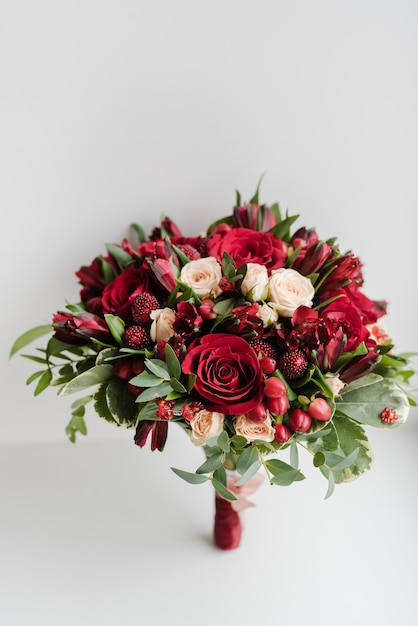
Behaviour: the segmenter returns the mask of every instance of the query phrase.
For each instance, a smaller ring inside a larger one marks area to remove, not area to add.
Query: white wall
[[[388,327],[400,350],[418,350],[415,215],[418,202],[418,88],[417,3],[410,1],[230,1],[38,1],[3,2],[0,23],[1,88],[0,145],[2,228],[1,386],[0,442],[63,440],[71,399],[57,399],[51,389],[35,400],[25,382],[34,366],[20,357],[7,361],[12,341],[27,328],[50,321],[53,312],[79,297],[74,271],[104,250],[104,242],[119,242],[133,220],[150,230],[164,211],[188,234],[194,234],[232,209],[237,187],[248,200],[264,171],[261,199],[301,215],[298,225],[316,226],[322,238],[337,235],[343,249],[353,249],[365,263],[366,291],[372,298],[389,300]],[[93,416],[87,419],[91,437],[116,437],[120,434]]]

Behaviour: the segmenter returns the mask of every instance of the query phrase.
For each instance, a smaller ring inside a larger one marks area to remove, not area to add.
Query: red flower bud
[[[290,438],[291,434],[289,428],[283,424],[278,424],[274,426],[275,434],[275,441],[281,444],[283,444],[287,442]]]
[[[331,408],[325,399],[321,397],[316,397],[310,404],[308,410],[309,415],[315,419],[321,421],[327,421],[331,418],[332,412]]]
[[[281,395],[286,393],[287,391],[286,385],[282,381],[282,380],[276,377],[272,376],[267,378],[264,385],[264,391],[265,395],[269,398],[276,398]]]
[[[256,423],[260,423],[264,422],[267,417],[267,410],[263,403],[260,403],[253,409],[246,413],[247,416],[249,420]]]
[[[285,414],[289,407],[289,398],[284,394],[282,394],[277,397],[273,398],[267,398],[267,405],[268,409],[272,414],[277,416],[281,414],[281,416]]]
[[[292,411],[289,416],[289,425],[291,429],[295,432],[302,433],[306,432],[310,428],[312,421],[311,416],[306,412],[301,409],[297,408]]]

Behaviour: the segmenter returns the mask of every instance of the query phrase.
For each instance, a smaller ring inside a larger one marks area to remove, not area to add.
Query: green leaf
[[[139,375],[134,376],[133,378],[129,380],[129,383],[133,385],[141,388],[154,387],[161,384],[162,381],[161,378],[154,375],[146,371],[142,371]]]
[[[406,420],[408,416],[410,407],[407,395],[403,389],[393,380],[376,376],[370,375],[363,378],[367,379],[361,385],[362,379],[352,382],[340,391],[340,398],[336,398],[336,408],[339,414],[343,414],[358,422],[372,426],[382,428],[396,428],[402,425]],[[396,410],[398,418],[392,425],[383,422],[380,415],[385,408],[392,408]]]
[[[299,470],[295,469],[291,469],[291,470],[274,475],[271,479],[271,483],[277,485],[284,486],[288,486],[294,482],[303,480],[305,477]]]
[[[115,260],[121,268],[125,268],[133,263],[133,259],[131,255],[127,253],[124,249],[117,245],[113,244],[106,244],[106,248],[109,253]]]
[[[25,332],[18,337],[13,344],[9,354],[9,358],[10,358],[19,351],[27,345],[33,342],[37,339],[53,331],[53,327],[50,323],[49,325],[43,325],[35,327]]]
[[[259,459],[259,456],[257,450],[254,446],[250,445],[243,450],[237,461],[236,470],[241,475],[245,473],[245,471]]]
[[[211,480],[213,486],[219,495],[225,499],[232,501],[238,500],[237,499],[237,497],[222,484],[223,483],[219,481],[215,478],[213,476]]]
[[[172,391],[171,383],[167,382],[161,382],[160,384],[154,387],[150,387],[137,396],[136,402],[149,402],[150,400],[154,400],[158,398],[164,397]]]
[[[182,372],[180,363],[174,351],[170,345],[166,342],[165,349],[165,356],[167,365],[170,376],[178,380],[180,380]]]
[[[222,452],[218,452],[207,457],[205,461],[196,471],[197,474],[208,473],[215,471],[218,467],[222,465],[223,457],[224,456]]]
[[[136,402],[136,396],[130,392],[126,385],[125,381],[118,378],[112,378],[106,386],[105,384],[105,396],[108,409],[114,422],[120,426],[131,427],[135,425],[138,411],[138,406]]]
[[[171,466],[172,471],[181,478],[187,482],[191,484],[201,484],[205,482],[210,479],[206,475],[193,473],[172,467]]]
[[[319,467],[325,464],[326,459],[325,455],[322,451],[318,451],[314,454],[313,463],[315,467]]]
[[[146,241],[146,237],[143,229],[137,223],[133,223],[132,222],[131,227],[134,231],[135,232],[138,239],[139,243],[142,243]]]
[[[255,475],[260,468],[262,464],[260,459],[257,459],[241,476],[236,482],[236,486],[241,486],[243,485]]]
[[[83,372],[75,377],[60,388],[57,395],[62,396],[71,394],[99,384],[108,380],[113,376],[113,366],[106,364],[94,366],[90,369]]]
[[[224,431],[222,431],[218,437],[217,440],[217,444],[220,449],[225,453],[227,453],[230,451],[230,447],[228,434]]]
[[[226,471],[223,465],[221,465],[217,468],[216,468],[213,474],[213,479],[219,481],[222,485],[226,487],[227,483],[227,476]]]
[[[327,499],[333,494],[335,486],[335,482],[334,475],[331,471],[328,476],[328,488],[325,497],[325,499]]]
[[[125,330],[125,324],[123,320],[119,317],[111,314],[105,314],[104,317],[110,332],[115,340],[119,345],[123,345],[122,336]]]
[[[187,393],[187,391],[183,384],[175,378],[170,378],[170,383],[172,387],[175,392],[182,395]]]
[[[150,372],[161,379],[168,380],[169,378],[169,374],[167,364],[163,361],[159,359],[145,359],[145,365]]]
[[[27,379],[26,384],[27,385],[29,385],[35,380],[44,374],[45,370],[41,370],[36,372],[35,372]]]
[[[335,483],[347,482],[355,479],[370,469],[374,456],[362,425],[355,421],[345,416],[334,415],[333,419],[327,425],[328,434],[313,440],[307,440],[307,446],[315,454],[320,451],[325,455],[327,468],[324,464],[320,467],[321,472],[328,478],[330,471],[334,474]],[[345,467],[348,462],[349,466]]]
[[[289,239],[289,231],[292,224],[298,219],[299,215],[289,216],[282,220],[272,228],[269,232],[275,235],[279,239],[286,241],[290,240]]]
[[[84,420],[82,415],[73,413],[70,421],[66,427],[65,431],[71,442],[75,444],[76,438],[76,433],[79,432],[80,434],[87,435],[87,428]]]
[[[247,444],[247,440],[245,437],[238,435],[234,435],[231,440],[231,444],[235,450],[239,450],[244,448]]]
[[[255,192],[253,196],[250,200],[249,203],[252,204],[259,204],[259,192],[262,180],[263,180],[265,173],[263,173],[260,178]]]
[[[293,468],[298,469],[299,464],[299,460],[298,447],[295,441],[292,441],[290,445],[290,464]]]
[[[39,379],[37,384],[35,388],[34,395],[37,396],[43,391],[51,384],[52,378],[52,374],[50,369],[46,369],[43,373]]]

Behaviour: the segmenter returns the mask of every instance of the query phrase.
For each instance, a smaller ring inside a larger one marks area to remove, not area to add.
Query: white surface
[[[321,237],[337,236],[343,250],[352,249],[364,261],[367,295],[390,302],[386,324],[400,351],[418,351],[416,225],[418,153],[418,4],[414,1],[260,0],[198,1],[22,0],[0,3],[0,198],[2,229],[0,465],[0,622],[12,626],[105,626],[109,624],[283,624],[416,624],[417,502],[417,411],[399,433],[370,432],[377,458],[374,469],[357,483],[340,488],[330,501],[322,501],[326,486],[319,476],[285,490],[264,488],[256,495],[257,509],[245,512],[246,530],[241,550],[223,555],[211,546],[212,492],[204,486],[188,486],[170,472],[170,464],[194,470],[200,459],[199,452],[175,434],[163,456],[134,448],[131,434],[114,429],[89,414],[89,437],[73,447],[64,439],[71,398],[56,398],[52,390],[35,399],[24,383],[34,366],[20,357],[7,361],[13,340],[29,327],[49,322],[53,313],[79,296],[74,272],[104,250],[104,243],[121,241],[132,222],[140,222],[148,233],[165,212],[189,235],[203,230],[211,220],[231,213],[237,187],[248,200],[264,171],[261,200],[302,215],[297,225],[316,226]]]
[[[418,425],[412,423],[393,433],[378,431],[373,438],[376,459],[374,468],[355,483],[338,487],[331,499],[323,501],[327,483],[302,460],[302,467],[309,478],[289,488],[270,487],[266,482],[251,499],[257,506],[244,512],[245,527],[241,547],[233,552],[221,552],[212,545],[213,494],[209,485],[189,485],[170,472],[170,465],[193,470],[200,459],[201,450],[191,448],[180,430],[174,431],[171,443],[163,455],[139,449],[125,441],[89,441],[78,445],[64,444],[11,445],[0,448],[0,499],[1,503],[0,568],[0,623],[10,626],[105,626],[137,624],[222,626],[273,623],[322,626],[368,624],[415,626],[418,619],[415,572],[418,554],[416,477],[418,469],[417,451]]]

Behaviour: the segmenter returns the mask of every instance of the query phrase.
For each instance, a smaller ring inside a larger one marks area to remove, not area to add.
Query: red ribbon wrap
[[[246,508],[256,506],[245,497],[254,493],[259,487],[264,478],[260,475],[256,474],[242,486],[236,486],[235,483],[240,476],[235,475],[228,475],[227,482],[227,487],[238,499],[234,501],[226,500],[216,493],[215,500],[214,541],[217,546],[223,550],[229,550],[236,549],[240,544],[242,532],[242,522],[240,513]]]

